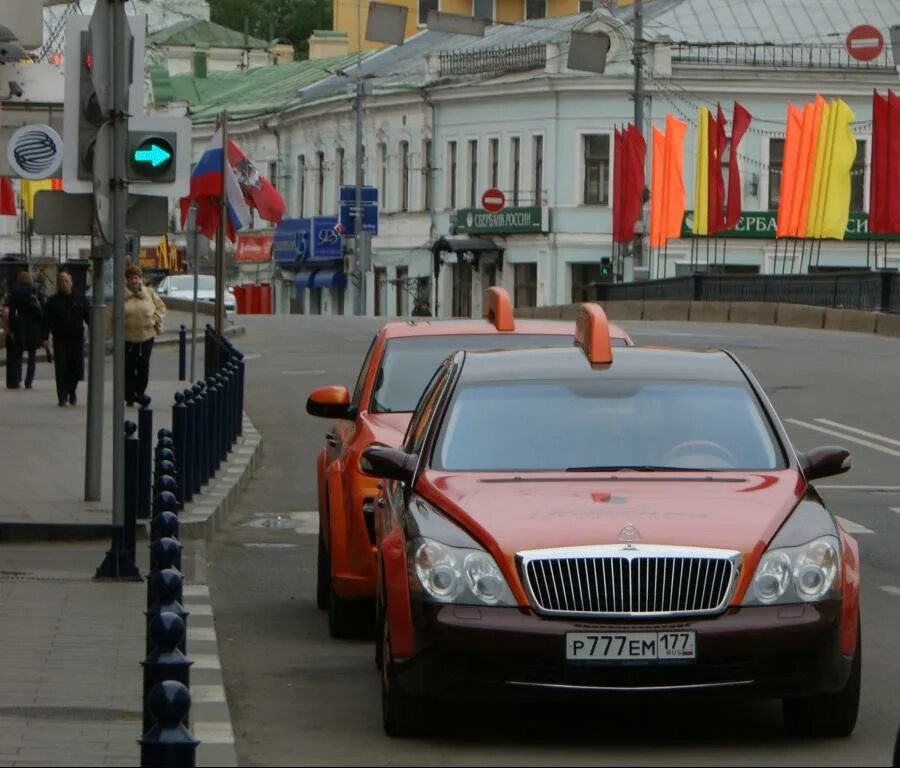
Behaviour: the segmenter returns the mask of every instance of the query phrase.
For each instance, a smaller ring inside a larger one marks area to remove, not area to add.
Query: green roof
[[[223,109],[227,109],[229,116],[237,120],[264,116],[282,111],[300,101],[298,91],[333,75],[336,70],[355,65],[357,58],[356,53],[345,56],[313,60],[297,61],[282,65],[255,68],[243,71],[211,71],[206,78],[197,78],[190,75],[169,75],[153,70],[151,74],[155,102],[183,101],[188,103],[188,114],[195,123],[212,122]]]
[[[246,41],[243,33],[206,20],[187,20],[150,34],[148,38],[149,44],[172,46],[191,46],[203,44],[210,47],[268,50],[270,42],[247,35]]]

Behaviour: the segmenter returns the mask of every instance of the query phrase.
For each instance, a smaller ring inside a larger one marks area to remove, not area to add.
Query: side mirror
[[[326,418],[353,420],[356,415],[352,413],[353,409],[350,403],[350,394],[348,388],[341,386],[328,386],[317,389],[309,395],[306,405],[307,413],[314,416]]]
[[[376,444],[365,449],[361,457],[360,466],[366,474],[377,477],[397,480],[409,484],[412,480],[418,458],[417,454],[411,454],[397,448]]]
[[[806,453],[798,456],[800,464],[805,476],[808,481],[829,477],[847,472],[851,467],[851,456],[848,450],[840,447],[826,446],[812,449]]]

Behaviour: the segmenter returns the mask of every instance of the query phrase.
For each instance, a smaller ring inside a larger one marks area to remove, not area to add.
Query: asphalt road
[[[823,444],[843,444],[853,451],[854,467],[849,473],[820,483],[825,500],[859,538],[862,558],[863,690],[859,722],[852,738],[837,741],[791,740],[783,734],[778,703],[720,700],[606,707],[520,707],[476,704],[442,705],[432,716],[440,725],[435,736],[411,740],[389,740],[381,730],[379,685],[370,642],[330,640],[324,613],[315,609],[316,505],[313,461],[328,425],[305,414],[305,397],[314,387],[339,383],[351,387],[378,321],[333,317],[241,317],[248,333],[237,342],[247,355],[247,411],[264,438],[264,459],[230,523],[208,548],[211,586],[226,687],[242,765],[764,765],[889,765],[900,716],[900,475],[899,342],[867,335],[783,328],[718,324],[622,322],[638,344],[731,349],[753,370],[772,399],[799,451]]]

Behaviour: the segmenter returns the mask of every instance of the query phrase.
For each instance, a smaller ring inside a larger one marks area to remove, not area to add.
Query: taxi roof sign
[[[486,290],[483,305],[484,309],[483,314],[500,332],[510,332],[515,330],[514,314],[511,300],[507,291],[501,287],[493,286]]]
[[[608,319],[602,307],[597,304],[584,303],[580,306],[576,322],[575,345],[581,348],[592,365],[608,365],[612,363],[612,349],[610,339]]]

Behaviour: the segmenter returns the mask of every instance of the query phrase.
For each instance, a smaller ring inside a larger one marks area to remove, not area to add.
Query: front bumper
[[[771,607],[731,608],[720,616],[665,621],[595,622],[541,618],[528,608],[485,608],[414,603],[412,607],[416,649],[413,657],[396,664],[399,681],[410,694],[526,699],[569,698],[590,694],[623,692],[733,690],[757,696],[792,697],[842,689],[849,675],[851,659],[839,652],[841,602]],[[622,664],[566,662],[565,637],[567,632],[676,630],[696,632],[697,658],[691,662],[661,662]]]

